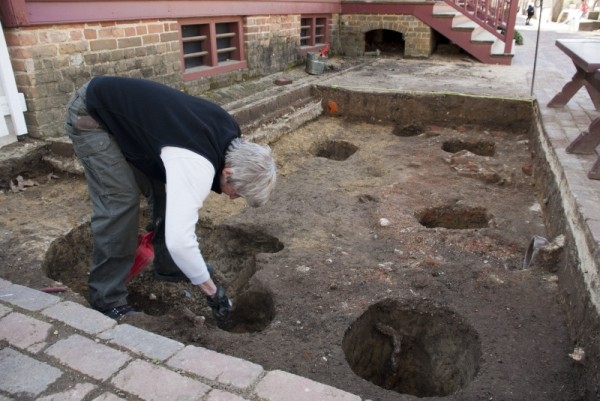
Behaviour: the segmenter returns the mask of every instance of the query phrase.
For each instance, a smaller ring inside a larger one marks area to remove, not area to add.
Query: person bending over
[[[93,78],[75,92],[68,103],[65,131],[72,141],[75,153],[83,165],[93,209],[91,223],[93,238],[92,265],[88,281],[90,305],[110,317],[117,319],[136,312],[128,303],[125,279],[133,263],[138,237],[140,187],[152,200],[153,237],[155,276],[158,280],[174,281],[189,280],[204,293],[219,326],[230,324],[231,303],[223,287],[215,284],[200,250],[195,231],[200,209],[211,190],[234,199],[242,196],[251,207],[264,206],[274,188],[276,180],[276,167],[269,147],[242,140],[240,129],[233,117],[216,104],[149,80],[119,77],[101,76]]]

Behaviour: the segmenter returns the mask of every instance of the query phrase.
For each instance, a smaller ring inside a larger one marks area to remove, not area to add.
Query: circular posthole
[[[393,135],[401,137],[410,137],[419,135],[424,132],[425,128],[422,124],[417,123],[415,124],[411,124],[402,126],[396,125],[393,130]]]
[[[456,153],[461,151],[466,150],[474,154],[481,156],[495,156],[496,147],[495,143],[490,141],[467,141],[456,139],[452,140],[446,141],[442,144],[442,149],[447,152]]]
[[[428,301],[409,302],[387,299],[373,305],[356,320],[345,333],[342,345],[346,359],[353,371],[361,377],[383,388],[403,394],[409,394],[420,397],[448,396],[467,386],[475,377],[478,372],[482,353],[478,333],[459,315],[447,308],[436,305]]]
[[[317,146],[312,153],[317,157],[322,157],[337,161],[343,161],[347,159],[355,153],[359,148],[353,144],[349,142],[343,141],[327,141]]]
[[[469,229],[486,228],[491,218],[486,212],[486,208],[478,207],[444,206],[428,208],[416,214],[420,224],[428,228],[436,228],[438,227],[450,229]]]
[[[250,333],[263,331],[268,326],[275,316],[275,310],[273,298],[268,292],[250,290],[241,294],[236,298],[232,316],[233,325],[229,331],[237,333]]]
[[[277,253],[285,246],[276,238],[269,235],[254,227],[246,226],[217,226],[208,228],[198,227],[197,232],[201,241],[203,256],[217,267],[212,277],[226,288],[228,296],[234,300],[233,323],[229,331],[238,333],[257,332],[265,329],[276,315],[272,295],[267,290],[252,288],[251,280],[256,270],[256,254],[261,253]],[[212,316],[206,302],[206,297],[187,280],[179,283],[166,283],[155,279],[152,264],[131,279],[128,285],[128,302],[137,309],[151,316],[160,316],[178,313],[185,317],[193,318],[203,316],[212,321]],[[88,292],[88,272],[92,262],[92,236],[90,223],[87,223],[73,229],[66,235],[54,241],[46,254],[43,267],[48,277],[61,282],[77,293],[85,297]]]

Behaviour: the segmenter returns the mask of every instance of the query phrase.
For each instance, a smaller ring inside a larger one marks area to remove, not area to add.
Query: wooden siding
[[[159,18],[183,18],[225,16],[236,16],[282,14],[332,14],[339,13],[342,8],[339,0],[312,1],[294,0],[268,1],[212,0],[189,0],[185,1],[165,0],[93,1],[71,0],[1,0],[0,5],[0,13],[5,27],[10,27],[67,23],[146,19]]]

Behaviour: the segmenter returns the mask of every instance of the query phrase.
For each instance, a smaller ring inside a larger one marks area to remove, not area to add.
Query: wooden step
[[[472,31],[479,27],[475,22],[467,18],[467,17],[462,16],[460,17],[454,17],[453,21],[452,28],[458,30],[470,30]]]
[[[480,25],[475,20],[471,19],[469,13],[464,10],[460,10],[442,1],[438,1],[432,6],[427,14],[424,12],[416,16],[422,19],[426,23],[479,60],[484,63],[510,65],[513,55],[504,53],[505,45],[501,38]]]
[[[499,41],[499,39],[491,33],[484,29],[480,27],[477,27],[474,31],[472,35],[472,41],[477,42],[487,42],[494,43],[498,41]]]
[[[442,17],[446,16],[449,17],[453,17],[459,15],[461,15],[461,13],[451,6],[443,2],[436,2],[436,3],[433,7],[433,15],[435,16]]]
[[[493,56],[507,56],[512,58],[514,56],[514,52],[508,54],[504,53],[504,51],[505,43],[499,40],[498,40],[492,45],[491,54]],[[515,41],[513,40],[512,50],[513,49],[515,48]]]

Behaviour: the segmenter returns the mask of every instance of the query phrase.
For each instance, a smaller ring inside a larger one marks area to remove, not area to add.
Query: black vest
[[[186,149],[202,155],[213,164],[216,174],[213,178],[212,190],[220,194],[219,177],[225,163],[225,153],[232,140],[241,136],[240,128],[232,116],[219,106],[207,100],[198,98],[156,82],[140,79],[101,76],[93,78],[89,84],[86,94],[86,106],[89,114],[101,124],[103,128],[115,138],[127,160],[147,175],[162,182],[166,181],[165,169],[160,156],[161,149],[167,145]]]

